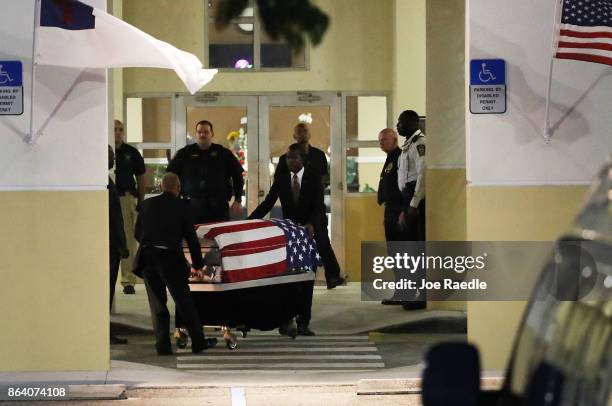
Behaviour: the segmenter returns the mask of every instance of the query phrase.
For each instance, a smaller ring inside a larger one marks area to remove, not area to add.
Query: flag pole
[[[38,137],[34,134],[34,105],[35,99],[36,77],[35,78],[37,64],[36,59],[37,44],[38,26],[40,22],[40,0],[35,0],[34,21],[34,27],[32,51],[31,70],[31,86],[30,109],[30,120],[29,133],[26,134],[25,141],[30,145],[34,145]]]
[[[557,28],[557,23],[559,20],[560,7],[558,6],[565,0],[557,0],[555,3],[555,7],[553,25],[553,32],[551,50],[551,54],[546,95],[545,110],[544,127],[543,136],[546,142],[549,142],[552,136],[550,126],[550,99],[551,93],[554,62],[556,52],[558,35]]]

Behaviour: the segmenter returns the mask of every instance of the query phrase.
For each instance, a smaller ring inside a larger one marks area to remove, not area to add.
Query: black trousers
[[[120,263],[120,255],[116,251],[111,248],[110,251],[109,263],[110,265],[110,287],[109,291],[110,295],[109,306],[109,310],[112,309],[112,305],[115,291],[115,287],[118,276],[119,269]]]
[[[384,220],[385,237],[387,242],[396,241],[425,241],[425,200],[423,199],[419,204],[417,216],[410,216],[406,217],[406,227],[400,228],[398,224],[398,219],[403,207],[399,203],[385,203]],[[398,290],[393,296],[392,300],[409,301],[418,301],[425,300],[426,292],[422,291],[416,292],[412,292],[404,290]],[[407,279],[414,280],[419,286],[421,280],[426,277],[425,270],[421,269],[412,274],[408,274],[394,270],[394,276],[396,283],[403,279]],[[387,244],[388,256],[394,256],[398,253],[403,254],[397,245]]]
[[[158,352],[167,352],[171,350],[170,333],[170,317],[167,305],[166,287],[170,293],[175,303],[177,312],[183,319],[192,340],[192,351],[199,351],[204,345],[204,336],[201,323],[188,286],[188,278],[180,261],[165,250],[154,248],[146,248],[142,253],[145,267],[143,272],[156,340],[156,348]]]
[[[328,282],[339,277],[340,277],[340,267],[330,242],[327,225],[327,220],[326,217],[318,224],[313,224],[314,232],[314,238],[317,245],[317,248],[322,260],[325,273],[325,277]]]
[[[313,296],[314,284],[314,280],[306,283],[303,283],[298,292],[300,300],[299,303],[299,310],[298,314],[296,318],[296,323],[298,327],[308,327],[311,319],[311,312]]]
[[[425,199],[422,199],[418,206],[418,216],[406,216],[406,241],[426,241],[426,235],[425,231],[426,227],[425,210]]]

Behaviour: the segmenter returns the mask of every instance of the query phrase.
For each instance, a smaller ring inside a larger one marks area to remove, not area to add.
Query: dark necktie
[[[297,174],[294,174],[292,180],[292,188],[291,186],[294,203],[297,205],[299,201],[300,191],[300,185],[299,181],[298,176]]]

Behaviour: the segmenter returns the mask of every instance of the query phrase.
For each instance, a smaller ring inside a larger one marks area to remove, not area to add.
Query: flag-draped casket
[[[220,254],[222,267],[221,282],[229,283],[260,279],[284,274],[288,272],[304,270],[314,270],[320,260],[314,240],[309,236],[305,228],[289,220],[270,219],[272,220],[246,220],[222,222],[200,225],[196,227],[198,238],[214,242]]]

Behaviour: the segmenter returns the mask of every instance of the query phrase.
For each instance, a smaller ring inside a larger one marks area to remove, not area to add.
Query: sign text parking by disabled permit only
[[[470,61],[470,112],[473,114],[501,114],[506,112],[506,70],[505,61],[501,59],[475,59]]]
[[[22,63],[19,61],[0,61],[0,115],[21,115],[23,112],[23,74]]]

